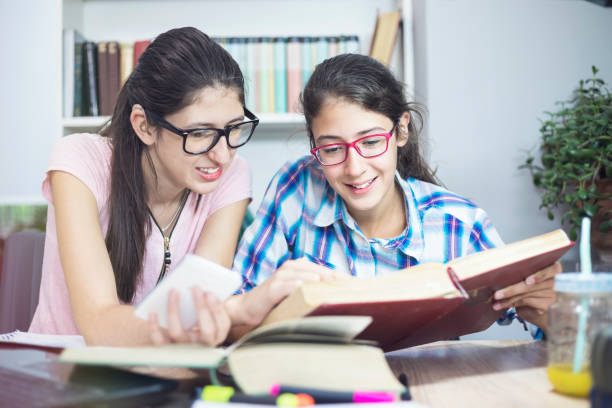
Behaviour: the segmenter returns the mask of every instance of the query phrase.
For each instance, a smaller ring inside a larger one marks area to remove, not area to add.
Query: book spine
[[[83,70],[85,73],[84,78],[86,79],[83,84],[83,98],[84,110],[83,114],[86,116],[98,116],[99,114],[98,94],[97,83],[97,63],[96,59],[97,55],[95,43],[89,41],[84,43],[83,64]]]
[[[244,72],[245,78],[246,106],[251,110],[257,112],[256,91],[256,84],[255,80],[256,70],[255,66],[256,62],[255,50],[257,39],[255,38],[247,38],[246,43],[246,51],[247,56],[246,61],[246,71]]]
[[[279,113],[283,113],[287,112],[287,89],[286,42],[286,38],[275,38],[274,47],[274,86],[275,94],[274,98],[275,102],[275,112]]]
[[[121,82],[120,86],[124,86],[123,85],[131,73],[133,69],[133,44],[129,43],[120,43],[120,63],[121,65],[120,70],[120,74]]]
[[[118,94],[121,86],[120,71],[120,56],[119,43],[115,41],[112,41],[108,43],[107,53],[108,51],[109,89],[109,95],[108,114],[112,115]]]
[[[299,104],[299,96],[302,87],[301,56],[300,40],[296,37],[290,37],[287,41],[286,54],[287,52],[287,60],[286,64],[287,68],[287,108],[288,112],[297,112]]]
[[[301,59],[302,67],[302,83],[305,87],[311,74],[313,65],[312,60],[312,51],[311,49],[312,41],[310,37],[303,37],[301,43],[301,51],[302,61]]]
[[[328,37],[328,53],[329,57],[333,57],[337,55],[338,55],[339,51],[338,50],[338,37]]]
[[[110,95],[110,83],[108,51],[108,42],[99,42],[97,45],[97,56],[98,68],[97,83],[99,94],[99,114],[105,116],[109,115]]]
[[[261,38],[259,42],[258,75],[258,91],[259,105],[258,112],[262,112],[266,113],[270,111],[268,96],[269,95],[268,91],[270,86],[269,79],[269,71],[270,69],[269,64],[268,51],[270,43],[270,38]]]
[[[83,64],[83,46],[82,42],[75,42],[74,49],[75,47],[74,72],[74,84],[73,107],[73,116],[83,116],[83,81],[84,81],[82,68]]]

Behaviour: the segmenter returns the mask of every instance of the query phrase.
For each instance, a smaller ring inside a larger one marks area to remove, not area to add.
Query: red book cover
[[[136,41],[134,42],[133,51],[133,65],[135,68],[137,64],[141,54],[142,54],[151,42],[151,40],[139,40],[141,41]]]
[[[561,229],[556,231],[452,260],[445,264],[425,263],[390,274],[368,279],[354,279],[346,281],[307,283],[302,286],[290,295],[271,311],[263,324],[308,315],[370,315],[374,320],[358,338],[376,340],[384,351],[390,351],[435,341],[450,339],[486,329],[506,312],[492,310],[492,294],[497,290],[522,281],[528,276],[552,264],[567,252],[574,244]]]

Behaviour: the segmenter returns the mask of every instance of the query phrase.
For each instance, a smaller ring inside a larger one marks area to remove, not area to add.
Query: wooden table
[[[496,407],[576,407],[585,408],[589,406],[589,400],[569,397],[556,393],[549,382],[546,373],[546,342],[538,341],[472,341],[463,340],[438,342],[415,347],[387,354],[387,359],[395,374],[403,373],[407,375],[413,400],[430,407]]]

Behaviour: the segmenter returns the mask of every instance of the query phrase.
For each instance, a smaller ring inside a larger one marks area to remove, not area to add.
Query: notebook
[[[53,355],[45,351],[28,349],[0,350],[0,405],[8,407],[55,407],[76,406],[80,407],[97,406],[110,406],[114,408],[143,405],[163,402],[179,384],[175,381],[108,367],[96,366],[83,366],[58,362]]]

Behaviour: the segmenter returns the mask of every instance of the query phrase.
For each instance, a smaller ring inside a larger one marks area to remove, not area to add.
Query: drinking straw
[[[587,320],[589,312],[588,295],[586,294],[582,294],[581,303],[581,308],[579,314],[577,334],[575,345],[573,365],[573,373],[578,373],[582,366],[582,361],[585,349]],[[590,218],[583,216],[581,224],[580,253],[580,259],[581,273],[583,277],[592,273],[590,250]]]

